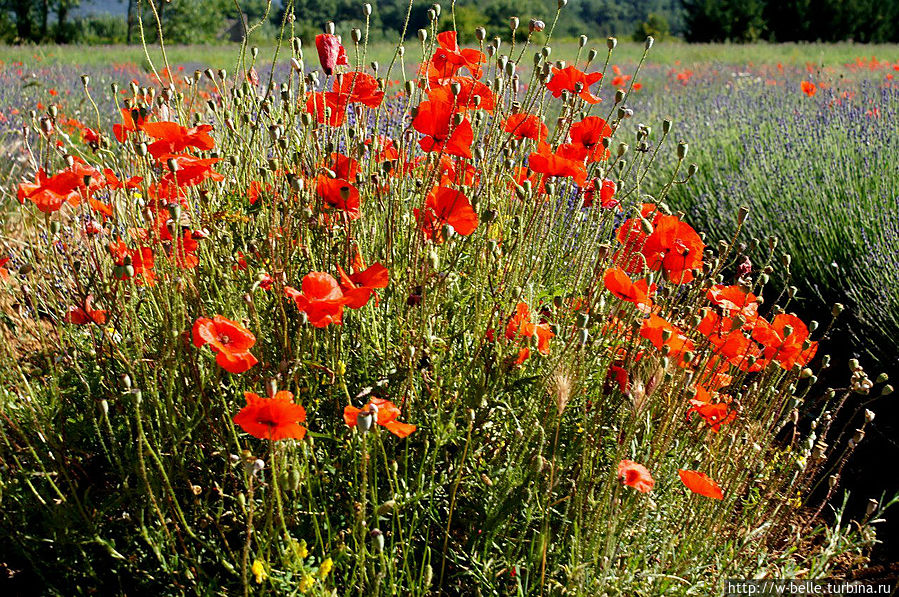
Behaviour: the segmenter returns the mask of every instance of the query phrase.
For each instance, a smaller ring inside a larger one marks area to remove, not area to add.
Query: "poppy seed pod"
[[[518,17],[511,17],[510,20],[510,27],[513,31],[517,29],[520,25],[520,21]]]
[[[585,47],[588,41],[588,37],[585,35],[581,35],[579,38],[579,47],[581,48]]]
[[[566,6],[568,2],[568,0],[558,0],[557,5],[560,10]]]
[[[596,58],[598,54],[597,50],[591,48],[588,52],[587,61],[588,63],[592,63]]]
[[[532,19],[529,23],[529,32],[533,33],[534,32],[542,32],[545,28],[545,24],[542,20]]]
[[[351,31],[351,38],[353,42],[357,44],[361,41],[362,37],[362,33],[360,29],[354,27]]]
[[[833,317],[837,317],[838,316],[843,312],[845,308],[843,304],[839,303],[835,303],[832,308],[831,312]]]
[[[421,43],[425,43],[427,39],[428,35],[427,30],[422,28],[418,30],[418,38]]]
[[[882,389],[880,394],[881,396],[885,396],[889,395],[893,393],[894,389],[892,385],[886,384]]]
[[[475,36],[478,41],[484,41],[486,37],[486,29],[483,27],[477,27],[475,30]]]
[[[331,35],[335,35],[335,25],[333,21],[327,21],[324,25],[323,29],[324,33]]]
[[[607,40],[607,47],[609,51],[614,50],[617,45],[618,41],[616,37],[608,37]]]
[[[654,43],[654,39],[652,36],[648,36],[645,41],[644,44],[645,50],[650,50]]]

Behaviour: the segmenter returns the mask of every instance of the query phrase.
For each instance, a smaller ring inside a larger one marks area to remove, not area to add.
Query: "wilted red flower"
[[[445,102],[423,101],[418,105],[416,115],[412,123],[413,129],[426,136],[418,141],[424,152],[443,151],[447,154],[467,158],[472,158],[471,147],[473,140],[473,130],[470,122],[465,116],[458,125],[453,124],[453,119],[455,112],[451,103]]]
[[[803,93],[810,97],[815,95],[817,92],[817,87],[814,83],[807,81],[802,81],[800,85]]]
[[[376,424],[385,428],[390,432],[398,437],[403,438],[407,437],[417,429],[416,425],[401,422],[396,420],[401,414],[400,409],[393,403],[385,399],[375,397],[360,409],[349,405],[344,408],[343,416],[346,424],[351,428],[359,426],[359,416],[372,417],[370,424]]]
[[[340,41],[336,35],[323,33],[316,36],[315,41],[317,51],[321,65],[326,75],[330,76],[338,65],[349,65],[346,52]]]
[[[702,472],[687,470],[677,470],[683,484],[692,492],[714,499],[723,499],[723,492],[717,483]]]
[[[548,126],[537,116],[532,114],[522,113],[510,115],[504,122],[503,131],[509,133],[519,139],[526,138],[541,142],[545,141],[548,136]]]
[[[286,439],[302,440],[308,429],[298,424],[306,421],[306,412],[303,406],[293,402],[294,395],[288,391],[280,391],[268,399],[251,392],[245,392],[246,405],[233,419],[234,423],[240,426],[243,430],[257,438],[275,441]]]
[[[208,344],[216,355],[216,363],[228,372],[235,374],[245,372],[259,362],[248,350],[255,344],[255,336],[247,329],[237,322],[216,315],[212,318],[201,317],[196,320],[192,329],[192,336],[194,345],[199,348]]]
[[[547,89],[552,92],[553,97],[560,97],[563,91],[568,91],[577,95],[588,104],[596,104],[601,102],[601,98],[594,96],[590,91],[590,86],[602,79],[602,73],[597,73],[587,74],[573,66],[568,66],[563,69],[552,67],[552,77],[546,85]]]
[[[157,140],[149,145],[148,150],[157,160],[167,154],[178,154],[188,147],[192,147],[201,150],[211,150],[214,146],[214,141],[208,132],[214,128],[210,125],[201,125],[191,128],[184,127],[174,122],[154,122],[143,124],[141,128],[146,134]]]
[[[350,301],[344,295],[337,281],[330,274],[323,272],[311,272],[302,279],[301,292],[289,286],[285,286],[285,294],[293,299],[298,309],[306,314],[314,327],[321,328],[331,324],[342,324],[343,307]]]
[[[83,306],[73,307],[69,308],[64,318],[66,322],[78,325],[85,325],[91,323],[101,325],[105,323],[107,318],[107,311],[94,309],[91,305],[93,297],[89,295],[85,298]]]
[[[437,186],[428,194],[424,211],[414,208],[414,215],[426,238],[438,244],[443,241],[443,226],[449,224],[459,235],[468,236],[478,227],[478,217],[467,197],[458,190],[442,186]]]
[[[648,470],[645,466],[634,461],[625,459],[619,462],[617,470],[617,477],[622,484],[633,488],[644,493],[649,493],[654,487],[654,480]]]

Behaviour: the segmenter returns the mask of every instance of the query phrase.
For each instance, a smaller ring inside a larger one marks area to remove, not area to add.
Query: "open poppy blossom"
[[[544,142],[548,136],[548,126],[537,116],[532,114],[522,113],[517,113],[509,116],[505,121],[503,125],[504,132],[509,133],[516,138],[521,139],[525,138],[534,140],[538,142]]]
[[[437,152],[442,151],[449,155],[467,158],[472,158],[471,147],[473,140],[473,130],[470,122],[466,116],[458,125],[453,124],[454,111],[453,104],[445,101],[423,101],[418,105],[416,115],[412,123],[413,129],[426,136],[419,140],[419,144],[424,152]]]
[[[555,335],[548,323],[534,323],[528,305],[522,301],[517,304],[515,312],[506,325],[505,336],[508,340],[516,340],[520,338],[536,338],[538,351],[544,355],[550,354],[550,341]],[[520,364],[529,357],[530,351],[526,347],[521,349],[517,363]]]
[[[210,125],[201,125],[191,128],[186,128],[174,122],[153,122],[144,124],[141,128],[146,134],[157,140],[149,145],[148,150],[157,160],[167,154],[177,154],[190,147],[205,151],[213,149],[214,141],[208,133],[214,128]]]
[[[373,76],[363,72],[355,71],[337,76],[332,88],[332,92],[343,98],[346,103],[353,103],[362,104],[370,108],[377,108],[382,103],[385,93],[380,88],[377,80]]]
[[[668,280],[676,284],[684,284],[693,280],[692,270],[701,268],[705,245],[694,229],[676,216],[660,215],[655,219],[652,233],[647,237],[642,249],[648,268],[654,271],[663,270]]]
[[[307,429],[299,424],[306,420],[306,412],[303,406],[293,402],[293,393],[286,391],[279,391],[269,398],[261,397],[251,392],[245,392],[246,406],[239,411],[233,418],[234,423],[240,426],[243,430],[257,438],[275,441],[287,439],[302,440],[305,436]]]
[[[573,124],[569,131],[571,142],[567,145],[589,162],[595,162],[608,159],[611,154],[603,144],[603,139],[610,138],[614,132],[604,119],[594,116],[590,116]]]
[[[247,329],[237,322],[230,320],[219,315],[212,318],[201,317],[196,320],[192,329],[193,344],[199,348],[208,344],[216,355],[216,361],[218,365],[227,371],[234,374],[245,372],[259,362],[249,351],[256,341],[255,336]]]
[[[346,306],[357,310],[367,304],[375,289],[386,288],[390,279],[386,267],[379,263],[375,263],[370,267],[352,274],[347,274],[345,270],[338,265],[340,279],[339,284],[347,300]]]
[[[807,81],[802,81],[800,84],[801,91],[805,94],[810,97],[814,96],[817,92],[817,87],[814,83]]]
[[[549,176],[562,177],[570,177],[578,184],[584,184],[587,174],[583,159],[566,153],[561,149],[555,153],[547,143],[541,143],[537,152],[530,154],[528,158],[528,166],[531,171]]]
[[[0,258],[0,279],[6,280],[9,279],[9,270],[5,266],[10,260],[10,256]]]
[[[406,438],[417,429],[416,425],[401,422],[397,420],[401,414],[400,410],[395,404],[388,400],[380,398],[374,398],[361,408],[349,405],[344,408],[343,417],[346,424],[351,428],[359,427],[364,432],[368,431],[373,424],[380,425],[396,436],[402,438]]]
[[[560,97],[563,91],[568,91],[576,95],[589,104],[596,104],[601,102],[601,98],[593,95],[590,91],[590,87],[595,83],[601,80],[603,75],[600,73],[595,73],[587,74],[573,66],[568,66],[563,69],[552,67],[552,77],[545,87],[551,92],[554,97]]]
[[[316,35],[315,42],[316,48],[322,69],[329,77],[337,66],[349,66],[346,52],[339,39],[336,35],[324,33]]]
[[[127,138],[128,134],[138,131],[146,121],[147,114],[142,110],[123,108],[120,111],[123,119],[123,123],[113,125],[113,134],[120,143],[124,143]]]
[[[717,433],[720,429],[721,425],[729,423],[736,419],[736,411],[725,402],[711,403],[712,396],[706,389],[701,386],[696,386],[696,397],[690,400],[690,407],[687,411],[686,416],[689,421],[692,413],[696,413],[703,419],[713,432]]]
[[[422,231],[427,239],[439,244],[443,241],[443,226],[448,225],[452,226],[456,233],[465,236],[472,234],[478,225],[478,217],[467,197],[460,191],[448,187],[437,186],[427,195],[425,210],[413,209],[414,215]]]
[[[83,305],[69,308],[65,316],[65,322],[80,325],[84,325],[92,323],[100,325],[105,324],[107,317],[107,311],[95,309],[91,305],[93,297],[89,295],[85,299]]]
[[[653,489],[655,482],[647,468],[643,465],[633,461],[624,459],[620,461],[617,468],[617,477],[622,484],[633,488],[642,493],[648,493]]]
[[[696,471],[686,470],[677,470],[683,484],[692,492],[707,497],[715,499],[723,499],[723,492],[718,484],[704,473]]]
[[[457,111],[472,109],[479,109],[492,112],[495,106],[494,94],[487,85],[470,77],[457,77],[450,79],[442,85],[433,87],[427,92],[428,100],[436,102],[447,102],[454,106]],[[459,93],[454,93],[452,89],[454,85],[458,86]]]
[[[458,44],[456,31],[445,31],[437,34],[436,39],[438,43],[438,47],[426,66],[427,78],[431,85],[443,83],[457,74],[460,69],[464,68],[468,70],[472,77],[479,79],[482,73],[481,64],[486,62],[486,56],[478,50],[472,49],[461,49]]]
[[[807,326],[795,315],[781,313],[777,315],[770,324],[761,317],[757,319],[752,331],[752,337],[765,347],[764,352],[765,358],[777,361],[783,369],[790,370],[796,365],[804,366],[813,358],[817,350],[818,343],[809,340],[809,334]]]
[[[154,255],[151,247],[141,247],[134,249],[128,248],[122,240],[118,239],[107,247],[116,266],[114,273],[117,280],[134,279],[136,283],[151,286],[155,284],[154,261]],[[128,273],[127,265],[131,266],[133,273]]]
[[[695,347],[693,342],[685,336],[681,330],[663,318],[654,314],[650,314],[642,323],[640,329],[640,335],[649,340],[657,349],[661,350],[665,346],[669,347],[671,357],[676,358],[688,351],[694,351]]]
[[[627,274],[622,270],[618,268],[609,268],[604,274],[603,279],[605,287],[617,297],[628,302],[636,304],[641,311],[648,312],[654,303],[650,297],[655,292],[656,288],[654,284],[650,286],[646,279],[642,279],[634,283]]]
[[[342,324],[343,310],[350,300],[343,293],[338,282],[331,275],[324,272],[311,272],[303,278],[300,291],[285,285],[285,294],[293,299],[298,309],[307,315],[311,324],[315,327],[322,328],[330,324]]]
[[[326,205],[342,211],[346,213],[350,220],[355,220],[361,217],[359,194],[358,190],[346,180],[338,178],[333,178],[323,175],[319,175],[316,179],[316,193],[323,200]]]

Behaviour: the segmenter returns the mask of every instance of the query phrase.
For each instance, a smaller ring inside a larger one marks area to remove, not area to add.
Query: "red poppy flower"
[[[145,124],[140,128],[151,137],[158,140],[149,145],[149,151],[157,160],[167,154],[178,154],[188,147],[192,147],[201,150],[211,150],[214,146],[214,141],[208,132],[214,128],[210,125],[202,125],[192,128],[186,128],[174,122],[154,122]]]
[[[107,318],[107,311],[101,310],[93,309],[91,304],[93,297],[89,295],[85,298],[83,306],[69,308],[65,316],[64,320],[68,323],[79,325],[85,325],[91,323],[101,325],[105,323]]]
[[[308,429],[298,424],[306,421],[306,412],[303,406],[293,402],[293,393],[286,391],[280,391],[270,398],[263,398],[252,392],[245,392],[246,405],[233,419],[234,423],[240,426],[243,430],[257,438],[275,441],[286,439],[302,440]]]
[[[596,179],[590,180],[583,189],[584,203],[584,207],[593,207],[596,192],[597,182],[599,184],[600,207],[608,209],[614,208],[619,205],[619,201],[613,197],[617,190],[617,186],[614,181],[607,179]]]
[[[9,273],[8,269],[4,266],[10,261],[10,257],[6,257],[0,258],[0,279],[6,280],[9,279]]]
[[[346,52],[339,39],[336,35],[330,34],[318,34],[315,39],[316,48],[319,57],[320,63],[326,75],[330,76],[338,65],[349,65]]]
[[[700,495],[715,499],[723,499],[723,492],[717,483],[702,472],[687,470],[677,470],[683,484],[691,491]]]
[[[510,115],[505,121],[503,127],[504,132],[510,133],[515,137],[519,139],[525,138],[534,140],[538,142],[542,142],[546,140],[548,136],[548,128],[544,122],[536,115],[524,113]]]
[[[626,369],[618,365],[611,365],[607,373],[606,381],[607,385],[614,381],[618,386],[622,393],[628,394],[629,384],[629,377]]]
[[[478,50],[472,49],[460,49],[457,40],[457,33],[453,31],[445,31],[437,34],[436,38],[439,46],[427,64],[427,77],[431,85],[440,84],[455,76],[461,68],[466,68],[474,79],[479,79],[482,73],[480,65],[486,61],[486,56]]]
[[[453,104],[446,102],[423,101],[418,105],[416,115],[412,123],[413,129],[426,136],[418,141],[424,152],[443,151],[447,154],[471,159],[471,147],[473,140],[473,131],[470,121],[465,117],[458,126],[453,124],[454,113]]]
[[[161,162],[171,162],[175,167],[175,172],[170,172],[161,178],[159,184],[181,187],[196,186],[208,179],[214,181],[223,181],[225,176],[216,171],[212,170],[212,166],[221,160],[221,158],[200,158],[186,154],[175,155],[171,154],[163,154],[157,159]]]
[[[729,423],[736,419],[736,412],[725,402],[711,403],[712,396],[706,389],[701,386],[696,386],[697,397],[690,400],[690,406],[686,414],[688,421],[692,413],[697,413],[716,434],[720,429],[721,425]]]
[[[714,285],[707,291],[707,297],[712,303],[721,308],[722,312],[727,316],[733,316],[738,314],[747,322],[753,322],[757,316],[758,299],[755,295],[744,290],[740,286],[736,285],[725,286],[723,285]]]
[[[685,336],[681,330],[663,318],[651,313],[648,318],[644,319],[641,325],[640,331],[640,335],[649,340],[657,349],[661,350],[663,346],[668,345],[670,350],[669,354],[673,360],[688,351],[694,351],[695,347],[693,342]]]
[[[568,91],[577,95],[588,104],[596,104],[600,102],[601,98],[594,96],[590,91],[590,86],[602,79],[602,73],[597,73],[587,74],[573,66],[568,66],[563,69],[552,67],[552,77],[546,85],[547,89],[552,92],[553,97],[560,97],[563,91]]]
[[[642,279],[634,283],[629,276],[622,270],[618,268],[610,268],[605,271],[604,278],[604,285],[613,295],[626,301],[636,304],[641,311],[648,312],[654,303],[650,297],[656,290],[656,285],[650,285],[646,279]]]
[[[377,79],[367,73],[355,71],[337,76],[331,91],[346,99],[344,103],[360,103],[371,108],[376,108],[383,102],[384,92],[380,88]]]
[[[376,263],[371,266],[349,276],[344,269],[338,265],[340,279],[339,283],[342,291],[347,300],[346,304],[349,308],[358,309],[367,304],[374,290],[387,287],[389,280],[388,270],[381,263]]]
[[[583,153],[583,157],[589,162],[595,162],[608,159],[610,152],[603,146],[603,139],[612,137],[613,132],[604,119],[594,116],[590,116],[572,125],[569,132],[571,140],[570,146]]]
[[[329,274],[322,272],[311,272],[303,278],[300,291],[288,286],[285,287],[285,294],[293,299],[298,309],[307,315],[311,324],[315,327],[322,328],[330,324],[342,324],[343,309],[349,300],[343,293],[337,281]]]
[[[83,185],[83,178],[75,172],[63,171],[49,178],[43,169],[39,169],[35,179],[33,183],[23,182],[18,185],[17,192],[17,198],[23,205],[26,199],[30,199],[43,213],[52,213],[58,210],[67,202],[74,205],[78,204],[81,198],[80,189]]]
[[[654,271],[663,270],[668,280],[676,284],[688,283],[694,278],[691,270],[701,268],[703,253],[705,246],[701,239],[695,230],[676,216],[661,215],[655,219],[653,232],[648,236],[642,250],[649,269]]]
[[[359,162],[356,160],[340,153],[335,152],[330,155],[322,165],[333,171],[338,179],[343,179],[347,181],[355,179],[359,171]]]
[[[124,143],[129,132],[136,132],[146,122],[146,115],[139,110],[133,110],[126,108],[121,108],[123,123],[113,125],[113,131],[116,138],[120,143]]]
[[[393,403],[385,399],[375,398],[360,409],[352,406],[345,406],[343,414],[345,423],[352,428],[358,426],[358,419],[360,415],[373,417],[371,423],[375,423],[385,428],[390,432],[398,437],[403,438],[407,437],[417,429],[416,425],[401,422],[396,420],[401,414],[400,409]]]
[[[443,241],[443,226],[449,224],[459,235],[468,236],[478,227],[478,217],[467,197],[458,190],[442,186],[437,186],[427,196],[425,208],[422,212],[417,207],[413,211],[416,219],[426,238],[438,244]]]
[[[318,196],[324,201],[326,205],[333,207],[346,213],[351,220],[355,220],[361,217],[359,193],[357,189],[346,180],[339,178],[333,178],[323,175],[319,175],[316,179],[316,191]]]
[[[491,113],[495,107],[494,94],[487,85],[469,77],[453,77],[442,85],[431,88],[427,93],[429,100],[435,102],[446,102],[454,106],[457,111],[472,109],[481,109]],[[459,86],[459,94],[454,94],[452,90],[454,84]]]
[[[342,95],[332,92],[311,92],[307,94],[305,106],[306,112],[316,115],[316,121],[320,124],[326,124],[333,127],[338,127],[342,125],[345,119],[348,103],[348,96]]]
[[[765,347],[764,352],[765,358],[772,360],[777,360],[781,367],[788,370],[797,365],[804,366],[813,358],[817,350],[818,343],[809,341],[809,332],[805,324],[796,316],[789,314],[778,314],[770,324],[761,317],[757,319],[752,331],[752,337]]]
[[[126,266],[128,260],[133,269],[135,281],[139,284],[145,284],[152,287],[155,283],[154,262],[154,255],[151,247],[140,247],[135,249],[131,249],[126,246],[124,242],[119,239],[117,241],[109,244],[108,249],[116,265],[120,267]],[[115,278],[122,280],[128,279],[127,274],[121,273]]]
[[[654,487],[654,480],[648,470],[645,466],[631,460],[621,460],[618,465],[617,472],[617,477],[622,484],[633,488],[644,493],[649,493]]]
[[[814,83],[807,81],[802,81],[800,85],[801,85],[801,91],[809,97],[814,96],[817,92],[817,87]]]
[[[550,350],[549,342],[555,335],[548,323],[533,323],[529,307],[525,302],[519,302],[516,307],[516,311],[508,323],[505,330],[505,337],[510,340],[515,340],[519,338],[531,338],[536,337],[538,351],[543,355],[549,354]],[[524,354],[519,354],[519,364],[529,356],[529,350]]]
[[[537,152],[529,154],[528,163],[529,170],[549,176],[564,177],[570,177],[578,184],[583,184],[587,178],[586,169],[582,159],[575,159],[561,151],[553,152],[548,144],[542,143]]]
[[[196,320],[192,329],[192,336],[194,345],[199,348],[208,344],[216,355],[216,363],[228,372],[235,374],[244,372],[259,362],[248,350],[255,344],[255,336],[247,329],[236,322],[217,315],[212,318],[201,317]]]

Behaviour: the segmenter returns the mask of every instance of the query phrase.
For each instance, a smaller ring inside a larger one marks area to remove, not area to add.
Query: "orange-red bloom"
[[[141,129],[151,137],[158,140],[148,146],[149,151],[157,160],[167,154],[177,154],[190,147],[202,150],[211,150],[214,146],[214,141],[208,132],[214,128],[210,125],[201,125],[191,128],[184,127],[174,122],[155,122],[143,124]]]
[[[650,286],[646,279],[642,279],[634,283],[629,276],[622,270],[618,268],[611,268],[606,270],[603,278],[605,287],[617,297],[629,302],[636,304],[641,311],[648,312],[654,303],[650,297],[655,292],[656,288],[654,284]]]
[[[648,236],[642,250],[649,269],[654,271],[663,270],[668,280],[677,284],[687,283],[693,280],[692,270],[701,268],[703,253],[705,246],[701,239],[694,229],[676,216],[659,215],[655,220],[653,232]]]
[[[590,116],[572,125],[569,132],[571,143],[567,144],[576,154],[583,157],[589,162],[595,162],[608,159],[610,152],[603,144],[603,139],[612,137],[612,130],[603,118]]]
[[[552,67],[552,78],[546,85],[547,89],[552,92],[553,97],[560,97],[563,91],[568,91],[577,95],[588,104],[596,104],[600,102],[601,98],[594,96],[590,91],[590,86],[602,79],[602,73],[597,73],[587,74],[573,66],[568,66],[563,69]]]
[[[695,350],[694,343],[684,335],[681,330],[663,318],[654,314],[650,314],[648,318],[644,319],[641,325],[640,331],[640,335],[649,340],[656,348],[661,350],[663,346],[669,346],[670,351],[669,354],[672,358],[677,358],[685,352]]]
[[[808,327],[797,317],[790,314],[778,314],[770,324],[760,317],[757,320],[752,332],[752,337],[765,347],[764,352],[765,358],[777,360],[781,367],[788,370],[797,365],[805,366],[816,353],[818,344],[809,340]]]
[[[548,126],[537,116],[532,114],[522,113],[518,113],[510,116],[505,120],[503,130],[508,133],[519,139],[526,138],[541,142],[545,141],[548,136]]]
[[[85,298],[83,306],[73,307],[69,308],[65,316],[65,322],[80,325],[85,325],[91,323],[101,325],[105,323],[107,318],[107,311],[94,309],[91,304],[93,297],[89,295]]]
[[[443,240],[443,226],[448,225],[452,226],[455,232],[463,236],[469,236],[478,227],[478,217],[467,197],[458,190],[442,186],[437,186],[428,195],[424,211],[417,208],[413,210],[415,217],[426,238],[440,244]]]
[[[385,399],[379,398],[374,398],[360,409],[349,405],[344,408],[343,416],[346,424],[352,428],[360,425],[359,416],[366,418],[365,431],[373,424],[380,425],[396,436],[402,438],[407,437],[417,429],[416,425],[396,421],[401,414],[400,409],[393,403]]]
[[[801,87],[801,91],[809,97],[814,96],[817,92],[817,87],[814,83],[807,81],[802,81],[800,85]]]
[[[375,289],[386,288],[389,281],[388,270],[381,263],[376,263],[371,266],[355,273],[349,275],[342,267],[338,266],[340,278],[339,284],[347,300],[346,307],[358,309],[367,304]]]
[[[617,470],[617,477],[622,484],[633,488],[644,493],[649,493],[654,487],[654,480],[648,470],[645,466],[634,461],[625,459],[619,462]]]
[[[330,324],[342,324],[343,310],[350,300],[342,291],[337,281],[330,274],[323,272],[311,272],[303,278],[300,291],[288,286],[285,287],[285,294],[293,299],[298,309],[307,315],[311,324],[315,327],[322,328]]]
[[[286,391],[280,391],[270,398],[263,398],[252,392],[245,392],[246,405],[233,419],[234,423],[240,426],[243,430],[257,438],[275,441],[286,439],[302,440],[308,430],[299,424],[306,420],[306,412],[303,406],[293,402],[293,393]]]
[[[316,179],[316,188],[317,194],[326,204],[339,210],[344,211],[351,220],[355,220],[361,217],[359,193],[357,189],[346,180],[338,178],[333,178],[323,175],[319,175]]]
[[[597,179],[590,180],[583,189],[584,207],[592,207],[595,199],[597,183],[599,183],[599,188],[600,206],[604,208],[609,209],[617,207],[620,202],[614,197],[617,190],[617,186],[614,181],[607,179]]]
[[[584,184],[587,174],[583,159],[567,153],[560,147],[558,152],[553,152],[549,144],[541,143],[537,152],[530,154],[528,158],[528,166],[532,171],[549,176],[562,177],[570,177],[578,184]]]
[[[453,31],[445,31],[437,34],[436,38],[439,46],[427,64],[427,77],[431,85],[440,84],[455,76],[461,68],[467,69],[473,78],[479,79],[482,73],[481,64],[486,61],[486,56],[478,50],[472,49],[460,49],[457,40],[457,33]]]
[[[548,323],[533,323],[529,307],[525,302],[519,302],[516,307],[516,313],[510,318],[505,330],[505,337],[510,340],[516,340],[520,338],[531,338],[536,337],[538,351],[545,355],[550,353],[550,341],[555,335]],[[529,357],[530,352],[525,346],[519,354],[518,365]]]
[[[466,116],[458,125],[453,123],[454,111],[453,104],[445,101],[423,101],[418,105],[416,115],[412,123],[413,129],[426,136],[418,141],[424,152],[443,151],[449,155],[467,158],[472,158],[471,147],[473,140],[473,130],[470,122]]]
[[[717,483],[702,472],[687,470],[677,470],[683,484],[691,491],[700,495],[715,499],[723,499],[723,492]]]
[[[259,362],[248,350],[255,344],[255,336],[247,329],[237,322],[216,315],[212,318],[201,317],[197,319],[192,328],[192,336],[194,345],[199,348],[208,344],[216,354],[216,363],[227,371],[235,374],[245,372]]]

